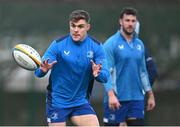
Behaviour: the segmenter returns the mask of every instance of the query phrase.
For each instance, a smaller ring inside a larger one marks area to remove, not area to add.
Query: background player
[[[111,70],[116,70],[115,75],[116,73],[116,81],[113,85],[114,91],[110,93],[106,93],[104,99],[104,124],[109,126],[139,125],[144,125],[143,121],[144,117],[144,96],[143,89],[147,94],[148,98],[147,101],[147,105],[146,110],[152,110],[155,106],[155,102],[154,95],[151,89],[151,85],[150,85],[146,68],[145,59],[145,51],[143,43],[134,32],[137,20],[137,13],[136,9],[132,8],[124,8],[121,12],[119,22],[120,26],[120,30],[115,34],[108,39],[104,44],[104,49],[105,47],[106,54],[108,61],[108,68]],[[112,84],[112,80],[109,80],[107,84]]]

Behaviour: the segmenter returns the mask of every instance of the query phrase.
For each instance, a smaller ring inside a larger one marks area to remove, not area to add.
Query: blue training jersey
[[[98,82],[106,83],[110,75],[106,64],[105,54],[102,45],[88,35],[86,37],[82,42],[74,42],[71,37],[72,36],[68,35],[58,40],[54,40],[46,51],[42,58],[42,61],[48,59],[49,57],[49,63],[56,60],[58,62],[52,67],[51,72],[49,79],[49,84],[47,88],[47,104],[53,107],[71,107],[78,106],[83,104],[88,103],[88,97],[92,88],[93,83],[94,79],[92,72],[92,65],[90,61],[91,60],[92,60],[97,64],[102,64],[102,68],[99,75],[95,78]],[[42,77],[47,73],[43,73],[39,68],[35,71],[35,75],[38,77]]]
[[[105,50],[108,63],[108,68],[111,72],[112,74],[115,73],[115,81],[114,83],[111,75],[111,80],[108,80],[108,81],[105,86],[112,85],[117,97],[120,101],[139,100],[143,100],[144,98],[144,94],[143,90],[146,91],[152,90],[150,85],[146,68],[145,59],[144,47],[143,42],[134,35],[132,42],[128,43],[125,38],[121,35],[120,31],[118,31],[118,32],[109,38],[104,44],[104,48]],[[107,93],[105,95],[104,101],[107,102],[108,98]]]

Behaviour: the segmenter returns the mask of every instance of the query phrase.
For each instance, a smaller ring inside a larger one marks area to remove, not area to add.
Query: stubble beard
[[[127,30],[123,28],[123,32],[127,35],[129,36],[133,34],[134,33],[134,29],[132,32],[128,32]]]

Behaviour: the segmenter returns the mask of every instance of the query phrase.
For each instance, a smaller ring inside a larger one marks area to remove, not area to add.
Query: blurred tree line
[[[0,50],[6,49],[9,50],[17,43],[25,43],[30,45],[37,49],[42,53],[53,39],[63,35],[68,32],[68,16],[71,11],[75,9],[84,9],[90,12],[92,19],[91,18],[92,28],[90,33],[101,41],[103,42],[118,29],[118,22],[119,14],[122,8],[126,6],[131,6],[137,8],[139,14],[139,18],[141,25],[140,35],[145,44],[149,49],[152,55],[155,59],[158,67],[160,85],[156,85],[158,90],[160,86],[160,89],[173,86],[180,87],[177,85],[180,81],[180,74],[179,69],[180,55],[179,51],[180,47],[179,40],[180,42],[180,26],[178,25],[180,21],[180,15],[179,17],[180,9],[180,2],[177,0],[173,0],[169,1],[165,0],[153,0],[149,1],[137,0],[116,0],[112,1],[108,0],[90,0],[92,1],[84,0],[80,0],[76,1],[72,0],[35,0],[37,1],[29,0],[24,1],[22,0],[16,0],[12,1],[8,0],[0,0]],[[169,86],[169,83],[173,85]]]

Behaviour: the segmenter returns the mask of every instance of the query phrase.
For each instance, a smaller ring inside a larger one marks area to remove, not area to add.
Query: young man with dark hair
[[[49,126],[66,126],[66,122],[69,117],[74,125],[81,126],[99,126],[99,122],[95,112],[89,102],[88,97],[93,84],[94,79],[102,83],[106,83],[110,75],[106,65],[105,53],[101,44],[86,33],[90,30],[90,17],[88,12],[83,10],[75,10],[70,14],[69,19],[69,23],[70,33],[64,37],[54,40],[50,45],[44,54],[42,58],[42,64],[35,72],[36,77],[42,77],[47,74],[50,69],[51,73],[49,79],[49,83],[47,88],[46,107],[47,121]]]

